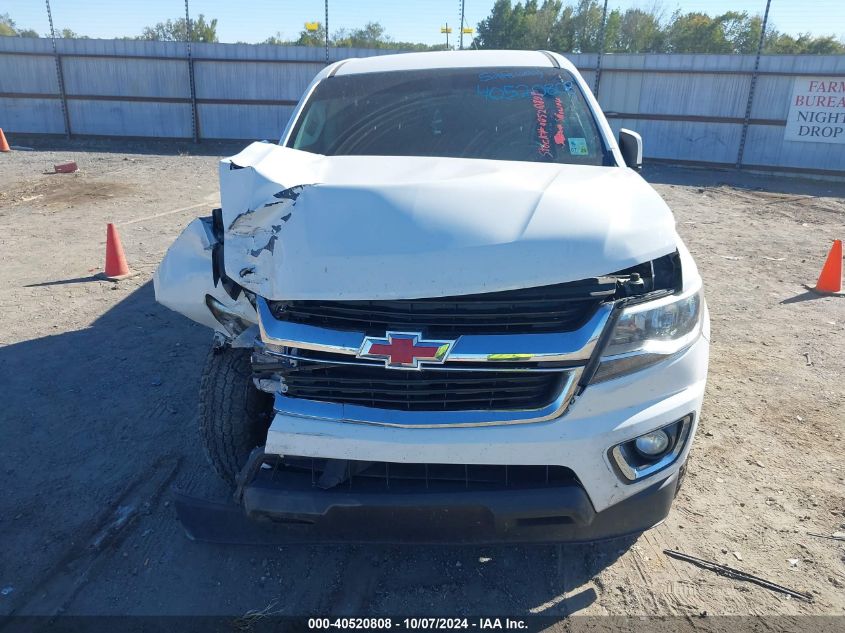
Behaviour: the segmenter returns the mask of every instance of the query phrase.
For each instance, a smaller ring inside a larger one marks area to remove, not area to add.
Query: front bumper
[[[564,417],[544,422],[471,428],[398,428],[307,418],[278,413],[271,424],[265,448],[266,453],[309,457],[399,463],[534,465],[559,465],[571,469],[583,487],[595,511],[599,513],[652,486],[655,481],[674,475],[686,460],[700,414],[707,372],[709,342],[701,336],[691,347],[673,358],[633,374],[590,386],[576,399]],[[612,465],[608,453],[613,446],[681,419],[692,412],[695,416],[687,443],[675,462],[659,473],[633,483],[623,480]]]
[[[189,536],[198,540],[234,543],[356,542],[475,542],[578,542],[599,540],[639,533],[661,522],[669,512],[700,416],[708,363],[709,340],[703,335],[690,348],[666,361],[627,376],[591,385],[576,399],[565,416],[550,421],[515,425],[448,428],[400,428],[301,417],[278,413],[271,424],[263,454],[272,459],[279,455],[401,464],[437,464],[561,466],[573,473],[564,486],[487,490],[441,490],[410,493],[389,489],[376,492],[341,486],[324,490],[301,478],[267,478],[268,469],[255,468],[241,481],[239,505],[211,503],[183,497],[177,498],[177,510]],[[610,448],[692,414],[693,420],[686,444],[672,465],[639,481],[628,482],[611,464]]]
[[[360,542],[396,542],[400,543],[572,542],[592,541],[637,534],[661,522],[668,515],[699,417],[707,371],[709,342],[703,337],[680,355],[640,372],[588,387],[563,418],[541,423],[471,428],[398,428],[275,415],[263,454],[271,458],[281,455],[412,464],[429,463],[451,464],[560,465],[573,473],[564,485],[535,489],[419,491],[413,494],[392,489],[375,492],[342,485],[325,490],[315,486],[310,478],[268,478],[269,469],[255,468],[244,475],[239,492],[240,505],[214,503],[177,496],[176,508],[189,536],[198,540],[233,543]],[[694,413],[689,439],[674,464],[640,481],[629,483],[614,469],[609,456],[610,447],[670,423]]]
[[[233,504],[217,504],[181,496],[176,499],[177,513],[190,539],[211,542],[250,544],[331,543],[483,543],[504,542],[588,542],[637,534],[659,523],[667,516],[679,482],[677,472],[602,512],[595,512],[583,488],[577,485],[548,489],[477,492],[438,492],[409,495],[402,493],[349,493],[345,491],[314,490],[308,482],[286,481],[269,483],[261,476],[243,489],[243,509]]]

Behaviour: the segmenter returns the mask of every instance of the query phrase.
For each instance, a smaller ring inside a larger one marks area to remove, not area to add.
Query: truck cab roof
[[[509,67],[559,67],[571,72],[576,72],[574,65],[564,57],[554,53],[539,51],[461,50],[463,51],[438,51],[383,55],[361,58],[353,58],[337,62],[326,68],[321,75],[336,76],[380,72],[456,68]]]

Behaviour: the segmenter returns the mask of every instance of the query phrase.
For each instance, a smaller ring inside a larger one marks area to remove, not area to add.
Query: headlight
[[[215,318],[226,330],[233,338],[237,336],[252,325],[245,320],[236,312],[226,306],[211,295],[206,295],[206,304],[212,314]]]
[[[625,308],[616,323],[611,338],[603,352],[600,364],[592,382],[598,382],[636,371],[660,361],[684,349],[696,340],[701,330],[702,297],[700,290],[680,297],[675,296]]]

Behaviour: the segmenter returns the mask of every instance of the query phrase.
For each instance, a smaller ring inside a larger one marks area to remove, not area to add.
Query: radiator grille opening
[[[356,331],[383,336],[387,330],[418,330],[428,337],[446,337],[466,334],[562,332],[576,330],[589,320],[602,302],[613,297],[616,291],[616,281],[612,278],[601,278],[540,287],[453,297],[398,300],[336,301],[309,301],[269,302],[275,318],[325,328]]]
[[[337,491],[346,489],[360,492],[381,490],[397,492],[534,489],[579,485],[576,476],[569,468],[553,465],[500,465],[370,462],[347,460],[332,460],[295,456],[268,456],[265,468],[260,471],[258,479],[267,485],[282,478],[298,480],[302,485],[320,487],[322,474],[331,461],[342,474],[341,480],[327,489]]]
[[[382,366],[335,365],[318,362],[300,361],[293,367],[285,368],[280,372],[286,388],[287,397],[405,411],[533,410],[545,407],[558,397],[568,376],[567,372],[553,371],[505,371],[423,370],[415,371],[387,370]]]

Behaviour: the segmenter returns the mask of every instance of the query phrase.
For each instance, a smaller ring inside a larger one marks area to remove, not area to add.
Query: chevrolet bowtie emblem
[[[454,340],[425,340],[420,333],[398,332],[387,332],[385,338],[373,337],[365,337],[357,357],[364,359],[383,360],[386,368],[401,369],[421,369],[424,364],[444,364],[455,342]]]

